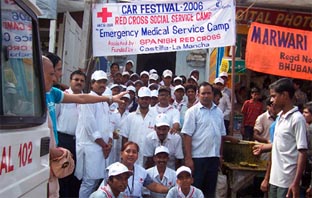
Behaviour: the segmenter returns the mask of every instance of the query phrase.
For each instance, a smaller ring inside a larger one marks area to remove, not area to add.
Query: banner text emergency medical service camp
[[[152,53],[188,50],[235,45],[235,6],[232,0],[197,0],[195,1],[174,1],[170,2],[166,1],[149,2],[121,3],[95,4],[93,7],[93,52],[94,56],[137,54]]]

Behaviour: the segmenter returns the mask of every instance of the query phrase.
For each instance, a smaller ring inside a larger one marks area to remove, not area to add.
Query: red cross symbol
[[[107,22],[107,18],[110,17],[112,17],[112,12],[108,12],[106,7],[104,8],[102,8],[102,12],[98,12],[97,15],[98,19],[100,17],[102,18],[102,22],[104,23]]]

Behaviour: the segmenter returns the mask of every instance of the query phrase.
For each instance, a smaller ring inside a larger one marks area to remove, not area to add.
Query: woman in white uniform
[[[133,175],[129,177],[128,182],[128,184],[126,189],[123,194],[130,198],[142,198],[142,192],[143,186],[147,188],[148,190],[159,193],[167,193],[169,189],[167,187],[153,181],[151,177],[150,177],[145,169],[139,165],[135,163],[138,158],[139,146],[135,142],[127,141],[123,146],[121,150],[121,161],[131,172],[132,170]],[[104,185],[103,181],[100,187]]]

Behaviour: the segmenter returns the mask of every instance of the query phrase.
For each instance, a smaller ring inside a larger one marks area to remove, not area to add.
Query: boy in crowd
[[[176,186],[170,189],[166,197],[167,198],[175,198],[179,197],[184,198],[190,197],[191,198],[204,198],[204,196],[201,190],[193,186],[192,185],[193,181],[191,169],[190,168],[185,166],[180,166],[182,167],[178,168],[176,172],[177,179],[176,183],[178,184]]]
[[[90,198],[120,198],[124,197],[123,193],[122,192],[127,188],[128,184],[128,178],[134,173],[130,172],[126,166],[119,162],[117,162],[112,164],[107,168],[108,172],[108,178],[107,183],[106,185],[101,187],[90,195]]]
[[[245,101],[241,110],[241,111],[243,115],[243,121],[241,131],[244,140],[253,140],[253,130],[257,117],[263,113],[263,105],[261,101],[260,103],[260,99],[261,97],[259,88],[254,87],[254,88],[251,89],[251,99]]]

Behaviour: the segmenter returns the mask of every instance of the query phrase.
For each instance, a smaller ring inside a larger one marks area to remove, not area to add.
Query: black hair
[[[283,92],[288,92],[290,98],[292,99],[294,96],[295,91],[292,80],[288,78],[282,78],[276,81],[271,84],[270,84],[269,88],[274,90],[276,92],[281,94]]]
[[[190,89],[194,90],[196,92],[198,88],[196,85],[190,84],[186,84],[185,87],[185,92],[186,92]]]
[[[251,93],[260,93],[260,89],[259,88],[255,86],[255,88],[254,86],[251,90]]]
[[[200,87],[203,87],[210,86],[212,91],[214,92],[214,88],[213,87],[210,83],[203,81],[205,82],[202,82],[199,86],[198,90],[200,90]]]
[[[302,107],[305,109],[307,109],[312,115],[312,101],[311,101],[307,103]]]
[[[222,93],[219,89],[215,89],[213,90],[214,96],[215,96],[219,95],[221,99],[222,95]]]
[[[180,76],[182,79],[182,84],[186,83],[187,78],[185,77],[187,76],[181,75]]]
[[[265,103],[267,106],[271,106],[272,104],[270,97],[268,97],[267,99],[266,97]]]
[[[302,87],[303,83],[303,81],[299,79],[293,79],[293,83],[297,85],[299,85],[300,89]]]
[[[70,75],[70,80],[72,80],[72,77],[75,75],[79,75],[84,76],[84,79],[88,78],[87,77],[85,73],[80,70],[77,70],[73,71]]]
[[[45,55],[48,59],[49,57],[49,59],[52,63],[53,64],[53,68],[55,68],[58,62],[61,61],[61,58],[55,54],[50,52],[46,52]]]
[[[134,145],[136,148],[138,153],[140,150],[139,145],[137,143],[130,141],[126,141],[128,142],[124,143],[121,149],[121,151],[125,151],[128,146],[130,145]]]
[[[115,62],[113,62],[110,67],[110,69],[114,66],[116,65],[118,68],[119,70],[119,64]]]

